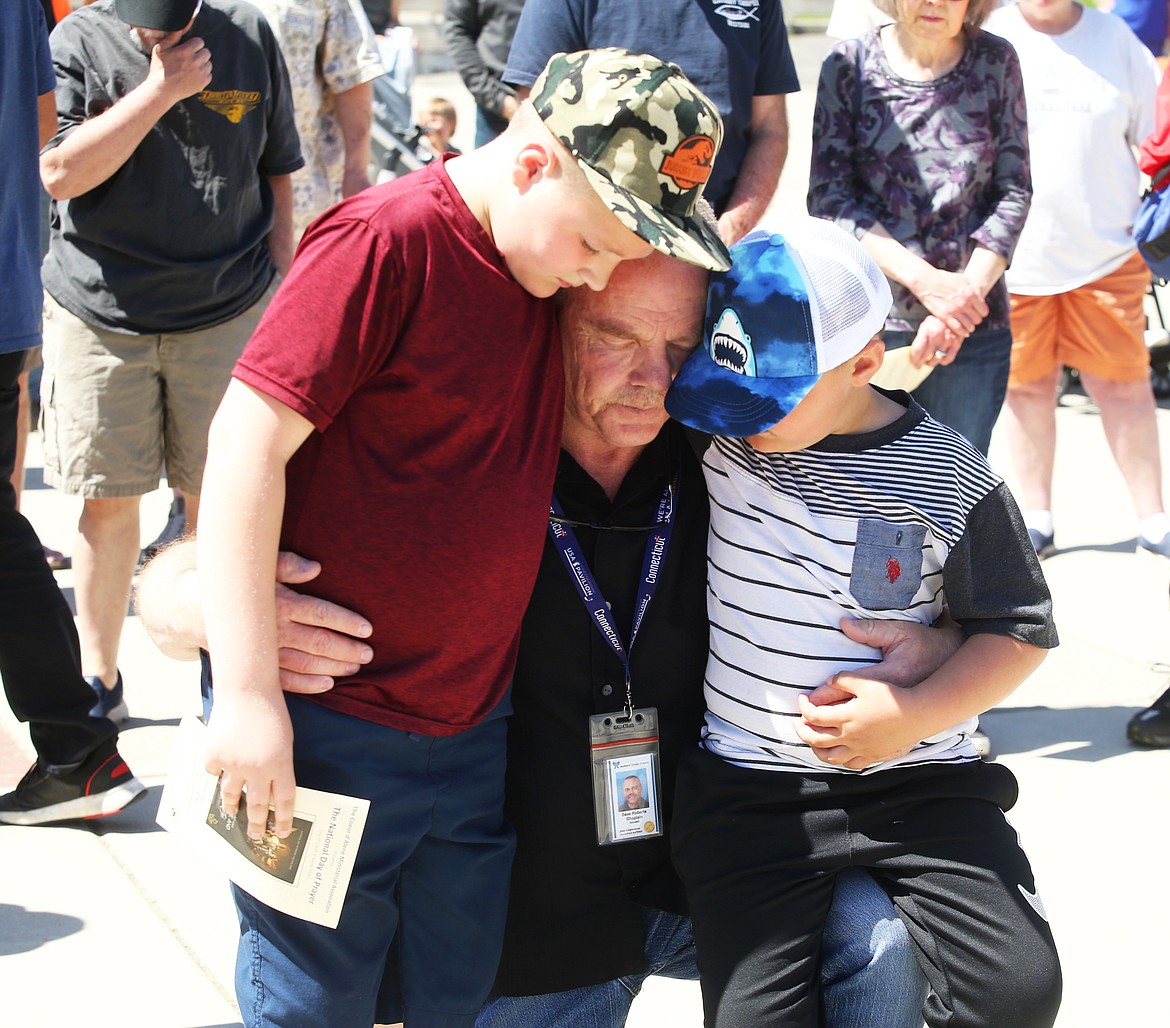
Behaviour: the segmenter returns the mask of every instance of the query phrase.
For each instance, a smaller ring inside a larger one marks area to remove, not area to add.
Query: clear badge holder
[[[594,715],[589,720],[595,815],[598,845],[608,845],[661,836],[663,832],[659,775],[659,734],[656,708],[627,709],[616,713]]]

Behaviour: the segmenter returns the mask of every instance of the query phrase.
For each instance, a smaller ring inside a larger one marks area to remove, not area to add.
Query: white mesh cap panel
[[[806,217],[781,220],[772,227],[791,244],[793,255],[802,267],[809,290],[817,345],[819,369],[822,373],[836,367],[856,354],[882,329],[892,303],[892,297],[886,278],[856,238],[829,221]]]

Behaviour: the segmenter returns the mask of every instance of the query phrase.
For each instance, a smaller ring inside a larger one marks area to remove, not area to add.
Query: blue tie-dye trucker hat
[[[801,216],[755,229],[731,248],[732,266],[726,273],[712,274],[708,294],[704,344],[687,359],[666,396],[666,409],[673,418],[707,433],[733,437],[754,436],[782,420],[811,389],[821,375],[856,355],[883,326],[893,301],[887,279],[857,240],[829,221]]]

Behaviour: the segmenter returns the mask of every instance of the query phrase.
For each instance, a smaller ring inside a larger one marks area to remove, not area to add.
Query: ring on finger
[[[948,354],[947,350],[941,349],[936,349],[934,352],[934,357],[938,360],[942,360],[946,358]]]

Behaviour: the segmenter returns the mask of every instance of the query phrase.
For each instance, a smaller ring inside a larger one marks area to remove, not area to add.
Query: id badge
[[[609,714],[594,715],[589,720],[595,815],[598,845],[608,845],[662,835],[660,786],[659,781],[659,736],[656,708],[640,708]]]

